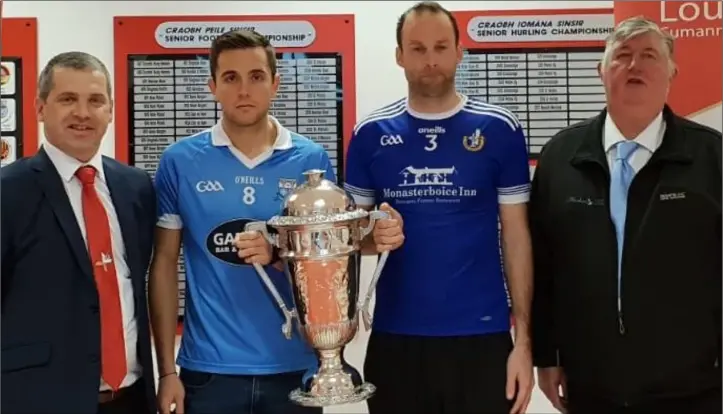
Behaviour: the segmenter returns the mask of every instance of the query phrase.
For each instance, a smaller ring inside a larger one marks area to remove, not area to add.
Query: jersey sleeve
[[[161,157],[155,179],[155,184],[157,196],[157,204],[158,208],[156,226],[171,230],[177,230],[182,229],[183,225],[179,209],[178,196],[179,189],[178,184],[178,175],[173,158],[167,151]]]
[[[530,175],[528,154],[526,141],[523,129],[517,124],[512,128],[506,124],[501,127],[505,129],[502,140],[500,162],[500,170],[497,187],[498,201],[501,204],[519,204],[528,202],[530,194]]]
[[[374,142],[363,136],[365,129],[361,128],[353,133],[347,150],[344,189],[350,193],[358,205],[372,206],[375,205],[375,193],[371,173],[369,167],[371,163],[371,152],[368,147],[369,142]]]

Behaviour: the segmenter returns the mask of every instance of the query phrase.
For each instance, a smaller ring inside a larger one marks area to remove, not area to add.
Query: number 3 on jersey
[[[246,205],[250,205],[254,204],[256,200],[255,197],[255,188],[250,186],[248,186],[243,188],[243,201]]]
[[[437,142],[436,140],[438,136],[437,134],[428,134],[424,136],[429,140],[428,144],[423,148],[427,151],[434,151],[437,147]]]

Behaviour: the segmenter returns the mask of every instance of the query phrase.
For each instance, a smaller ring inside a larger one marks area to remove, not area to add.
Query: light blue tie
[[[638,147],[637,142],[625,140],[616,144],[616,153],[611,174],[610,197],[610,214],[616,230],[617,241],[618,273],[618,305],[620,308],[620,285],[622,257],[627,206],[627,197],[630,184],[635,174],[635,172],[628,160]]]

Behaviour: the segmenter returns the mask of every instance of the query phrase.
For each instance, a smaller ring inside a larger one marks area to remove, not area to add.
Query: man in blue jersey
[[[455,90],[455,71],[462,58],[458,27],[452,15],[437,3],[424,1],[403,14],[397,26],[397,63],[404,69],[408,82],[408,97],[373,112],[356,125],[347,155],[346,188],[360,205],[372,206],[386,201],[404,217],[405,245],[390,254],[377,289],[374,322],[365,360],[365,379],[377,386],[377,394],[367,402],[371,414],[406,412],[443,413],[486,413],[525,412],[534,383],[528,326],[532,283],[530,238],[526,218],[530,179],[526,143],[521,124],[508,110],[464,96]],[[505,280],[506,273],[516,325],[513,342]],[[505,273],[501,266],[498,216],[501,223]]]
[[[324,169],[329,180],[336,179],[325,149],[310,140],[286,129],[269,114],[270,103],[279,86],[275,52],[265,37],[252,31],[236,31],[221,35],[214,40],[210,53],[210,89],[224,110],[222,120],[210,129],[179,141],[166,149],[162,156],[156,178],[159,203],[156,249],[149,282],[150,306],[158,357],[159,379],[159,410],[167,414],[175,404],[177,413],[322,413],[320,409],[295,406],[288,398],[289,392],[300,385],[303,373],[316,365],[315,355],[298,335],[288,341],[280,330],[282,314],[252,266],[246,260],[269,263],[271,250],[267,248],[252,257],[240,257],[235,242],[247,222],[267,219],[280,212],[285,193],[303,178],[303,172],[310,169]],[[175,372],[174,347],[177,316],[177,264],[182,240],[186,274],[185,322],[177,363],[181,368],[180,374]],[[267,271],[288,305],[292,303],[288,283],[282,273],[270,264]]]

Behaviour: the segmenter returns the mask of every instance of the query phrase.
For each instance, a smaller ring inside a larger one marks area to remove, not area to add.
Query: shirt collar
[[[85,166],[91,166],[96,169],[98,178],[105,182],[105,178],[101,152],[99,151],[86,163],[78,160],[65,153],[46,140],[43,144],[43,148],[63,180],[66,183],[70,182],[79,168]]]
[[[287,128],[283,127],[275,117],[269,115],[269,119],[276,125],[277,135],[273,147],[274,150],[286,150],[292,147],[291,133]],[[225,146],[230,147],[232,144],[230,139],[223,128],[222,122],[219,120],[214,126],[211,131],[213,146]]]
[[[636,142],[648,150],[652,153],[656,151],[661,144],[665,128],[662,111],[635,139]],[[607,154],[617,143],[626,140],[608,113],[607,113],[604,126],[604,147]]]

